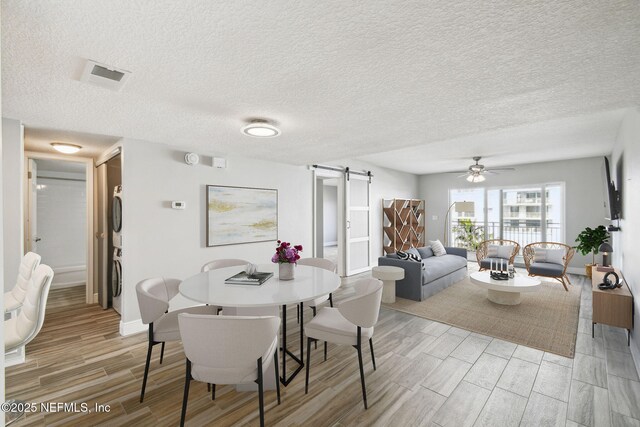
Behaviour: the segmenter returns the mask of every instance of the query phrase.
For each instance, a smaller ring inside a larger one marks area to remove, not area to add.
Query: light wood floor
[[[356,350],[345,346],[329,346],[329,359],[323,363],[321,346],[313,352],[309,395],[304,395],[304,375],[299,375],[283,392],[281,406],[275,405],[275,392],[266,392],[266,425],[344,426],[357,425],[523,426],[536,425],[640,425],[640,383],[622,331],[597,325],[595,339],[591,339],[591,294],[584,278],[572,277],[574,286],[584,286],[575,359],[568,359],[383,308],[374,338],[378,370],[373,372],[369,354],[365,351],[365,370],[370,409],[365,411],[362,404]],[[159,348],[155,349],[144,405],[138,401],[146,351],[146,333],[122,338],[118,332],[118,316],[112,311],[83,303],[83,295],[73,296],[69,290],[52,291],[44,327],[40,334],[27,348],[27,363],[6,369],[6,396],[33,402],[71,402],[110,405],[109,413],[31,413],[17,425],[127,425],[174,426],[178,424],[183,389],[184,357],[180,343],[167,344],[163,365],[158,364]],[[211,401],[205,385],[194,382],[191,388],[187,417],[187,425],[258,425],[257,394],[238,393],[231,386],[219,387],[216,400]],[[294,309],[288,311],[291,348],[299,348]],[[347,280],[336,296],[337,301],[352,292],[349,284],[354,280]]]

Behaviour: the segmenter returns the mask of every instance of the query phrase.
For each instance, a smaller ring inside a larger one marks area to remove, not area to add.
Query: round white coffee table
[[[487,295],[488,299],[495,303],[503,305],[519,305],[522,299],[520,293],[529,292],[535,292],[540,288],[541,282],[539,279],[532,277],[517,275],[512,279],[502,281],[491,279],[488,271],[471,273],[470,278],[471,282],[479,286],[488,290]]]
[[[395,290],[396,280],[401,280],[404,278],[405,272],[403,268],[391,266],[377,266],[372,268],[372,276],[382,281],[383,281],[383,287],[382,302],[387,303],[395,303],[396,299]]]

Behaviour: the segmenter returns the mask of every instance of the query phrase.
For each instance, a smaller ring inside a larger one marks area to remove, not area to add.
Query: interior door
[[[27,251],[38,253],[38,243],[40,239],[37,234],[37,163],[32,159],[28,159],[28,190],[27,194],[28,200],[27,231]]]
[[[345,206],[345,263],[346,275],[348,276],[370,270],[372,264],[371,247],[371,184],[370,177],[347,173],[344,186]]]
[[[98,303],[106,310],[109,306],[109,289],[108,274],[109,264],[108,241],[108,224],[107,213],[109,198],[107,182],[107,164],[104,163],[97,167],[97,208],[96,241],[97,249],[96,254],[97,263]]]

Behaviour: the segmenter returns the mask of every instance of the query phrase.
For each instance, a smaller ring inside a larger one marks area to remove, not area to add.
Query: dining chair
[[[260,427],[264,426],[264,372],[273,363],[276,381],[277,401],[280,405],[280,385],[278,367],[278,341],[277,336],[281,321],[278,317],[272,316],[253,317],[249,316],[214,316],[187,314],[180,314],[178,319],[186,360],[186,373],[180,426],[184,425],[188,400],[190,381],[194,380],[212,384],[212,400],[215,400],[215,388],[217,384],[244,384],[254,382],[258,384]]]
[[[324,258],[302,258],[297,261],[297,265],[305,265],[320,268],[336,273],[337,269],[336,264],[329,260]],[[322,303],[327,300],[329,300],[330,306],[333,307],[332,293],[319,297],[307,302],[307,305],[312,308],[315,317],[316,314],[316,308]]]
[[[19,267],[16,283],[12,289],[4,294],[4,307],[5,313],[16,310],[22,306],[25,297],[27,293],[27,287],[31,278],[33,273],[40,263],[41,259],[40,255],[33,252],[27,252],[22,258]]]
[[[35,270],[27,283],[26,290],[20,311],[18,316],[5,321],[5,333],[4,337],[5,345],[5,353],[10,352],[26,345],[34,339],[42,328],[45,316],[46,305],[50,288],[54,275],[53,270],[47,265],[41,264]]]
[[[143,403],[153,347],[157,344],[161,344],[160,364],[162,364],[166,341],[180,341],[180,336],[178,324],[178,315],[182,313],[208,314],[215,315],[218,310],[218,306],[195,306],[169,312],[169,301],[178,294],[181,281],[177,279],[158,277],[143,280],[136,285],[137,298],[143,324],[148,324],[148,348],[140,398]]]
[[[218,259],[209,262],[203,265],[201,271],[204,272],[211,270],[229,267],[236,266],[245,266],[250,263],[246,260],[238,259]]]
[[[367,410],[367,402],[362,353],[362,339],[368,339],[371,353],[373,368],[376,369],[372,337],[378,319],[383,285],[381,281],[373,278],[359,280],[354,283],[355,295],[340,302],[336,308],[328,307],[323,307],[313,319],[305,325],[305,331],[307,338],[307,354],[305,388],[305,394],[307,394],[309,381],[311,342],[320,340],[325,342],[324,357],[326,362],[326,343],[331,342],[337,344],[351,345],[357,350],[364,406]]]
[[[43,326],[48,296],[54,274],[53,270],[44,263],[36,267],[26,284],[24,296],[19,314],[15,317],[5,321],[4,332],[5,354],[25,346],[37,336]],[[24,408],[29,407],[26,402],[14,399],[8,399],[9,407],[15,410],[7,410],[5,414],[5,425],[9,425],[15,422],[23,416],[25,412]]]

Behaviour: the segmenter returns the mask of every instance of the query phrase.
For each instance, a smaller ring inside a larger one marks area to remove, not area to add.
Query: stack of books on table
[[[231,284],[254,285],[261,285],[271,277],[274,275],[270,272],[257,272],[252,274],[248,274],[244,271],[243,271],[233,276],[232,276],[225,280],[225,284]]]

